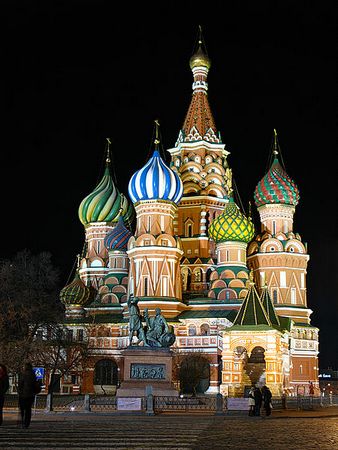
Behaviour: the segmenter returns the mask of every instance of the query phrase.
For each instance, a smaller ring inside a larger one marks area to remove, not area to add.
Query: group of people
[[[254,385],[250,388],[249,395],[249,416],[260,416],[262,407],[264,408],[266,417],[271,415],[271,409],[272,405],[271,404],[272,394],[269,388],[265,385],[260,388]]]
[[[32,408],[35,396],[39,390],[39,384],[31,363],[25,363],[23,371],[19,374],[18,383],[18,391],[19,405],[21,420],[21,424],[22,428],[29,428],[31,421]],[[2,425],[3,419],[3,410],[5,395],[9,388],[9,379],[6,365],[0,364],[0,425]]]

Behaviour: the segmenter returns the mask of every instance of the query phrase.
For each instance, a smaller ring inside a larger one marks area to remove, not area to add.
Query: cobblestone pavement
[[[16,414],[5,414],[4,424],[0,428],[0,448],[5,449],[92,449],[182,449],[222,449],[289,450],[298,449],[315,450],[338,449],[338,416],[321,414],[304,415],[300,412],[292,417],[275,413],[273,417],[263,418],[240,416],[184,415],[130,416],[100,414],[36,414],[29,429],[18,428]]]

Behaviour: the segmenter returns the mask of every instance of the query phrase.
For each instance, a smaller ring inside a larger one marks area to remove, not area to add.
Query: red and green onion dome
[[[257,208],[266,204],[283,204],[295,206],[299,203],[299,191],[294,181],[287,174],[280,164],[276,156],[269,170],[256,187],[254,195],[255,201]]]
[[[86,286],[81,279],[77,271],[74,278],[74,279],[71,283],[62,288],[60,292],[60,300],[65,306],[70,305],[76,305],[85,306],[93,298],[94,292],[93,288]]]
[[[103,177],[92,193],[91,193],[82,200],[78,210],[79,218],[82,224],[86,225],[92,222],[117,222],[121,209],[121,213],[126,223],[131,223],[134,217],[135,212],[132,204],[128,202],[125,196],[118,191],[112,179],[108,165],[106,165],[105,171]]]
[[[227,203],[223,212],[216,218],[212,222],[209,228],[209,237],[213,239],[216,243],[230,241],[237,241],[247,243],[251,241],[254,235],[254,227],[253,222],[242,213],[232,198],[230,198],[228,203]]]
[[[108,251],[111,250],[126,250],[128,242],[132,234],[129,230],[125,227],[123,218],[120,216],[117,224],[112,231],[108,233],[104,240],[104,244]]]

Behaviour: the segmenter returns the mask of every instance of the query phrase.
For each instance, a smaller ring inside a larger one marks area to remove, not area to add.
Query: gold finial
[[[249,219],[251,219],[252,209],[252,205],[251,201],[249,201],[248,210],[248,215]]]
[[[79,269],[80,265],[80,254],[78,254],[76,255],[77,261],[77,269]]]
[[[110,157],[110,148],[111,142],[110,138],[106,138],[107,142],[107,151],[106,162],[109,163],[111,162]]]
[[[202,43],[202,28],[200,24],[199,27],[199,37],[198,44],[201,45]]]
[[[274,130],[274,142],[273,151],[274,155],[277,155],[278,153],[278,147],[277,136],[277,132],[275,128]]]
[[[160,125],[158,119],[154,120],[156,128],[155,133],[155,142],[154,140],[155,145],[158,145],[160,143],[159,136],[159,129]]]

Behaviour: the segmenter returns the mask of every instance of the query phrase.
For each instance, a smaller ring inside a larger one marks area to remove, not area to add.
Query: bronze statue
[[[142,324],[140,311],[138,305],[138,298],[130,296],[127,302],[129,310],[129,335],[130,345],[133,345],[132,342],[135,333],[138,339],[137,346],[140,342],[144,342],[144,346],[149,346],[147,340],[144,329]]]
[[[168,347],[174,343],[175,339],[175,335],[171,331],[168,325],[166,320],[161,313],[161,309],[157,307],[155,310],[155,316],[150,318],[148,314],[148,310],[146,307],[144,311],[144,316],[147,326],[146,338],[150,346],[155,347]]]
[[[144,346],[149,347],[169,347],[175,342],[175,335],[171,330],[165,318],[162,316],[160,308],[155,308],[155,317],[149,317],[148,310],[146,307],[144,310],[144,319],[146,323],[146,329],[143,327],[141,314],[138,305],[139,298],[130,296],[127,302],[129,310],[129,333],[130,347],[132,344],[133,336],[136,334],[138,341],[135,345],[139,345],[142,341]]]

